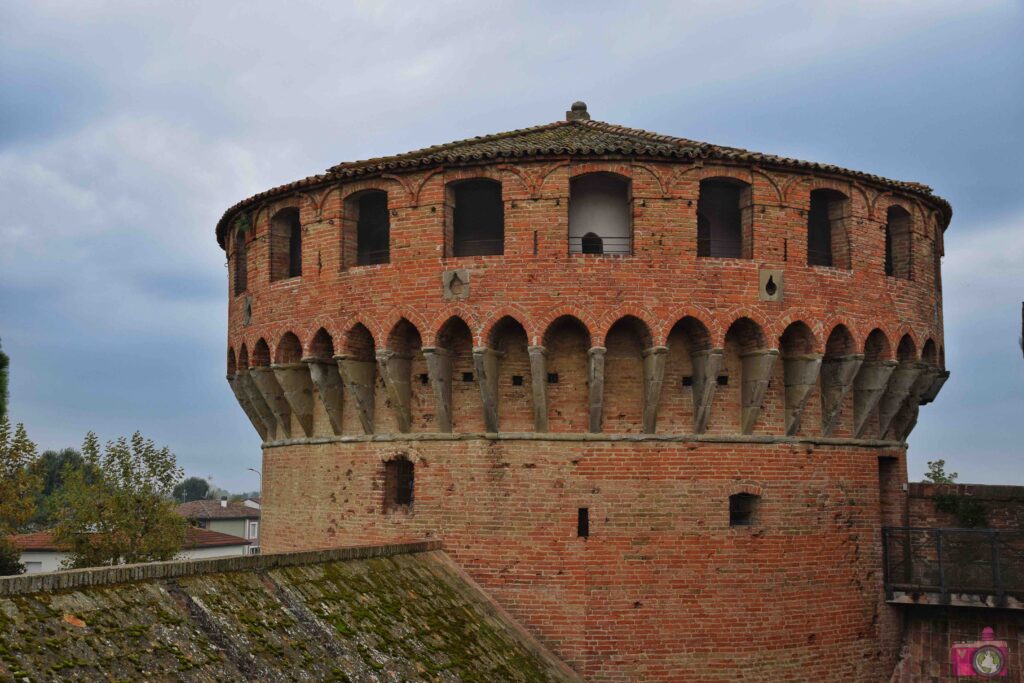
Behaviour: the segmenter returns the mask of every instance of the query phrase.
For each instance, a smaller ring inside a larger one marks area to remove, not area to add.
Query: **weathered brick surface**
[[[998,529],[1015,530],[1024,529],[1024,487],[1015,486],[966,484],[946,486],[915,482],[909,484],[908,502],[911,525],[922,527],[957,527],[961,525],[953,514],[936,509],[935,495],[951,495],[960,496],[976,501],[982,505],[986,512],[987,527]]]
[[[335,443],[266,448],[264,457],[265,497],[262,544],[272,550],[442,537],[448,553],[536,635],[590,680],[881,680],[892,670],[899,634],[898,613],[882,602],[878,529],[882,522],[878,454],[875,449],[837,446],[484,440]],[[415,502],[411,513],[383,513],[383,462],[401,453],[416,462]],[[764,496],[757,523],[751,528],[728,527],[728,495],[750,489]],[[576,538],[577,508],[590,508],[590,538]],[[902,452],[886,451],[903,470]]]

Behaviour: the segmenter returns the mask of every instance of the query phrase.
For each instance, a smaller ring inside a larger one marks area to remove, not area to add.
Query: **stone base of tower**
[[[883,601],[881,526],[906,524],[904,450],[835,440],[805,441],[781,438],[717,441],[575,435],[445,438],[440,435],[420,435],[440,438],[326,440],[265,446],[262,548],[272,552],[431,538],[443,540],[445,551],[524,625],[585,678],[597,681],[772,681],[776,680],[875,681],[887,679],[896,663],[900,637],[900,612]],[[413,504],[396,504],[387,462],[396,459],[413,462]],[[730,525],[730,497],[745,493],[753,511],[747,525]]]

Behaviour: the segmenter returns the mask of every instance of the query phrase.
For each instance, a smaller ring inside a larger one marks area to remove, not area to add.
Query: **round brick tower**
[[[597,122],[576,102],[563,121],[330,168],[325,173],[263,192],[227,210],[216,230],[229,261],[228,381],[263,441],[263,551],[271,552],[438,537],[451,557],[508,611],[588,680],[812,680],[875,681],[889,677],[899,645],[899,615],[883,597],[881,527],[905,523],[906,436],[945,380],[939,263],[951,208],[927,186]]]

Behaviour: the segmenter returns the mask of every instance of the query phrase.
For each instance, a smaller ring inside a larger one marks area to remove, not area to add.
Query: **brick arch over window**
[[[586,432],[589,425],[588,363],[591,340],[590,331],[578,317],[563,314],[550,323],[543,335],[543,344],[547,353],[547,376],[548,418],[549,432]]]
[[[857,353],[856,344],[853,336],[849,329],[845,325],[840,323],[835,326],[830,332],[825,345],[825,358],[838,358],[855,354]]]
[[[252,367],[268,367],[271,363],[270,349],[265,339],[261,338],[255,343],[253,350],[251,363]]]
[[[722,365],[715,397],[716,408],[712,413],[708,432],[713,433],[739,433],[745,429],[748,434],[757,420],[772,366],[767,360],[768,345],[764,329],[750,318],[742,317],[733,322],[726,332]]]
[[[698,234],[697,239],[697,255],[701,257],[736,258],[753,258],[753,195],[751,185],[733,178],[713,177],[701,179],[697,209]]]
[[[507,432],[525,432],[534,431],[534,420],[532,387],[535,380],[532,376],[528,348],[528,337],[525,327],[514,317],[506,315],[499,319],[491,328],[487,339],[488,347],[497,352],[497,401],[500,430]],[[545,381],[546,378],[539,378],[535,381]]]
[[[885,275],[906,279],[912,279],[912,254],[913,250],[912,239],[912,216],[906,209],[897,205],[890,205],[886,213],[885,240]]]
[[[229,347],[227,357],[227,375],[229,378],[233,378],[237,371],[237,364],[236,355],[233,347]]]
[[[922,348],[921,359],[922,360],[935,368],[940,368],[938,349],[933,339],[929,338],[925,342]]]
[[[467,256],[498,255],[504,254],[504,208],[501,182],[486,177],[452,182],[446,186],[446,202],[449,209],[446,213],[446,252],[454,257]]]
[[[876,328],[870,332],[864,343],[864,350],[865,362],[883,360],[889,360],[893,359],[893,353],[891,345],[887,335],[880,329]]]
[[[270,280],[273,281],[302,276],[302,228],[300,220],[300,213],[298,207],[287,207],[275,212],[270,221]]]
[[[370,188],[356,192],[346,197],[344,201],[344,215],[342,223],[343,261],[344,268],[390,263],[390,225],[389,194],[386,190]]]
[[[897,348],[897,360],[903,362],[913,361],[918,360],[916,344],[909,333],[903,335]]]
[[[594,172],[572,177],[570,181],[569,216],[569,253],[610,254],[631,254],[632,248],[631,181],[627,178],[611,172]]]
[[[397,382],[395,389],[389,389],[389,401],[400,409],[408,411],[409,431],[416,432],[429,431],[433,425],[432,417],[434,413],[434,396],[429,380],[429,372],[424,354],[422,336],[416,325],[403,316],[392,327],[387,338],[387,349],[394,354],[393,367],[389,381]]]
[[[636,316],[628,315],[616,321],[610,328],[605,337],[603,420],[604,430],[613,433],[637,433],[642,431],[644,402],[644,352],[652,347],[652,334],[645,322]]]
[[[300,362],[302,357],[302,346],[297,336],[291,332],[287,332],[281,339],[277,346],[275,353],[275,364],[290,364]]]
[[[851,210],[851,203],[848,196],[836,190],[820,188],[811,191],[807,223],[807,264],[814,266],[827,266],[847,269],[851,268],[851,258],[848,226]]]
[[[705,379],[715,383],[717,375],[717,366],[708,379],[703,375],[711,362],[712,336],[704,322],[693,316],[686,316],[676,322],[668,333],[666,345],[668,349],[659,407],[659,424],[662,430],[671,433],[702,432],[701,426],[695,424],[695,412],[700,402]]]
[[[476,375],[473,354],[473,336],[470,326],[461,316],[451,316],[441,327],[437,336],[437,346],[447,352],[447,360],[450,365],[450,372],[452,429],[456,432],[485,432],[482,402]]]
[[[244,343],[240,346],[237,367],[239,371],[247,371],[249,367],[249,356],[246,344]]]
[[[314,335],[309,346],[309,357],[325,360],[333,359],[335,355],[334,344],[332,336],[324,327],[320,327]]]
[[[378,403],[376,394],[384,392],[378,388],[379,380],[377,369],[375,340],[369,328],[361,322],[356,322],[343,334],[339,358],[339,367],[344,387],[342,395],[342,432],[348,434],[371,433],[375,431],[376,412]]]

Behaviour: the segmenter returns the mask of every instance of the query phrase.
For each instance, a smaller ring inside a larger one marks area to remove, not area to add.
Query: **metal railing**
[[[698,249],[697,253],[698,257],[723,258],[743,258],[743,248],[742,239],[738,237],[734,238],[718,238],[698,237],[697,245]]]
[[[609,237],[589,234],[581,237],[569,236],[569,254],[576,254],[630,255],[632,251],[632,237]]]
[[[967,594],[996,597],[996,604],[1003,604],[1007,596],[1024,597],[1024,532],[980,529],[886,527],[882,531],[885,592],[887,599],[892,599],[895,591],[939,594],[940,602],[948,603],[950,594]]]
[[[357,256],[356,265],[360,266],[365,265],[375,265],[389,263],[389,248],[382,250],[359,250]]]

